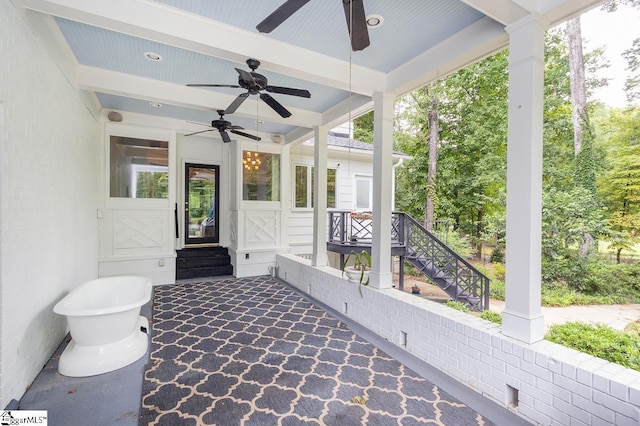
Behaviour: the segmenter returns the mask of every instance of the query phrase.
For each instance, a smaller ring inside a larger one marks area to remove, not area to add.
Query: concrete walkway
[[[626,326],[635,321],[640,320],[640,304],[627,304],[623,305],[592,305],[560,307],[541,307],[545,320],[546,327],[557,324],[580,321],[590,323],[602,323],[618,330],[624,330]],[[438,287],[418,280],[411,279],[407,276],[404,283],[404,291],[411,292],[412,285],[417,285],[421,290],[420,297],[424,297],[435,300],[444,302],[449,299],[445,292]],[[500,300],[491,299],[489,305],[490,310],[498,312],[502,312],[504,309],[505,302]]]
[[[618,330],[624,330],[626,326],[635,321],[640,320],[640,304],[630,304],[626,305],[592,305],[560,307],[541,307],[545,320],[546,327],[556,324],[560,324],[579,321],[589,323],[602,323]],[[504,301],[490,299],[490,309],[497,312],[502,312],[504,309]]]

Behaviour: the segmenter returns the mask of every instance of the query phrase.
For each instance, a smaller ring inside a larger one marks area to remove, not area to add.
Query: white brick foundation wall
[[[99,126],[74,89],[54,63],[10,1],[0,0],[0,101],[3,113],[2,139],[0,147],[1,168],[0,265],[0,410],[13,399],[19,399],[66,334],[66,319],[53,313],[52,307],[70,289],[87,280],[97,278],[97,195]]]
[[[531,422],[544,425],[636,425],[640,423],[640,373],[547,341],[528,344],[502,335],[499,325],[395,289],[381,290],[362,286],[362,297],[356,284],[350,283],[342,277],[340,271],[330,267],[316,268],[310,266],[310,261],[293,255],[278,255],[279,276],[295,287],[411,353],[471,388],[513,411]]]

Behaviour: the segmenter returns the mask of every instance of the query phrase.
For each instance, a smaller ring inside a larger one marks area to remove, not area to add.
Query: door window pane
[[[217,195],[219,187],[218,176],[219,166],[214,166],[194,164],[186,164],[186,202],[185,215],[187,232],[186,235],[185,243],[190,244],[219,242],[218,198]]]

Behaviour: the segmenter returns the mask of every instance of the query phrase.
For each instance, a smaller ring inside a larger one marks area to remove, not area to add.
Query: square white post
[[[542,209],[542,172],[544,68],[544,35],[546,27],[539,19],[528,17],[506,28],[510,36],[508,121],[506,235],[506,290],[502,329],[504,334],[528,343],[544,339],[544,318],[541,312],[541,231]]]
[[[393,278],[391,270],[391,232],[393,179],[392,178],[393,163],[392,159],[393,147],[393,128],[394,96],[387,93],[377,93],[373,95],[374,105],[374,140],[373,201],[372,269],[370,275],[370,285],[378,289],[391,288],[393,284]]]
[[[314,194],[313,201],[314,205],[313,216],[313,243],[312,266],[327,266],[328,261],[326,245],[327,237],[327,177],[328,137],[328,128],[325,126],[316,126],[314,129]]]

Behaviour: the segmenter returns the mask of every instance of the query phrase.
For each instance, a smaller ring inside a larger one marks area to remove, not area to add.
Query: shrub
[[[613,294],[618,295],[628,300],[626,303],[638,302],[640,293],[640,264],[619,264],[611,263],[600,260],[593,260],[586,267],[587,273],[582,287],[590,294],[612,295]]]
[[[504,246],[499,245],[499,246],[494,247],[491,253],[490,262],[495,263],[503,263],[505,259],[504,260],[505,255]]]
[[[456,231],[449,233],[448,235],[446,244],[455,252],[464,258],[469,259],[474,257],[476,253],[470,242],[468,238]]]
[[[493,266],[493,273],[494,279],[498,280],[503,281],[505,280],[506,272],[506,268],[504,264],[502,263],[494,263]]]
[[[621,331],[616,330],[604,324],[597,324],[593,325],[581,322],[571,322],[554,326],[550,327],[545,339],[608,361],[616,363],[625,367],[640,371],[640,339],[634,337]]]
[[[628,299],[615,294],[609,295],[592,295],[569,289],[565,286],[559,285],[555,287],[542,286],[542,290],[541,301],[543,306],[547,306],[564,307],[574,305],[609,304],[618,304],[630,303]]]
[[[505,283],[502,281],[496,280],[494,280],[490,282],[490,289],[489,293],[491,298],[499,300],[505,300]]]
[[[582,260],[575,258],[567,258],[551,262],[543,261],[543,271],[542,304],[549,306],[566,306],[574,304],[602,304],[625,303],[640,303],[640,264],[616,264],[607,262],[597,258]]]
[[[484,319],[498,324],[502,324],[502,317],[500,313],[493,311],[489,310],[485,310],[481,312],[480,317]]]
[[[470,311],[466,303],[452,300],[450,300],[445,303],[446,306],[464,312],[469,313]]]

